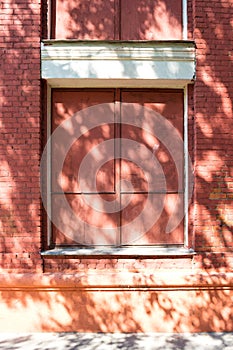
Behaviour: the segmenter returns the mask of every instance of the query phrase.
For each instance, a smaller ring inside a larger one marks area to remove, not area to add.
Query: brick
[[[0,197],[2,225],[5,239],[1,240],[1,250],[8,249],[9,253],[1,261],[10,268],[18,267],[18,271],[26,271],[28,267],[36,269],[42,264],[39,254],[36,259],[23,255],[14,256],[14,251],[10,252],[15,246],[20,247],[20,239],[23,238],[21,254],[26,254],[28,248],[32,254],[40,246],[42,237],[39,177],[39,159],[41,146],[40,65],[40,32],[46,38],[45,22],[41,27],[41,11],[45,11],[38,0],[30,1],[30,7],[27,0],[16,1],[4,0],[1,4],[0,25],[1,73],[2,114],[0,154],[8,166],[1,167],[0,178]],[[189,87],[189,152],[194,162],[195,172],[195,205],[191,228],[195,233],[195,243],[199,250],[204,252],[211,249],[226,251],[233,246],[227,225],[232,223],[231,208],[233,181],[232,110],[233,91],[232,54],[232,32],[231,21],[233,13],[232,1],[188,1],[188,37],[196,41],[197,79],[193,87]],[[148,259],[142,262],[134,259],[90,259],[78,259],[45,261],[49,269],[72,271],[72,269],[120,269],[167,268],[173,265],[179,269],[189,265],[189,260],[172,260],[174,261]],[[221,234],[226,236],[227,245],[221,241]],[[220,217],[225,220],[225,224],[221,223]],[[34,205],[33,210],[28,207]]]
[[[6,0],[1,3],[0,27],[1,47],[3,51],[0,85],[3,98],[3,106],[1,119],[2,125],[2,130],[6,142],[0,143],[0,153],[8,166],[0,174],[0,188],[5,181],[4,179],[8,180],[8,190],[0,193],[1,221],[5,238],[0,242],[1,251],[7,250],[8,254],[4,256],[3,265],[10,269],[17,268],[17,272],[28,270],[29,267],[35,270],[41,269],[42,263],[38,251],[41,245],[40,220],[40,199],[39,180],[39,165],[40,133],[40,24],[41,13],[40,1],[30,3],[30,7],[27,0],[15,3]],[[34,140],[36,148],[31,148],[31,142],[24,143],[24,139],[31,139],[31,134],[38,135]],[[26,83],[30,89],[26,95],[23,89]],[[32,104],[34,121],[28,109]],[[37,251],[37,259],[27,253],[32,253]],[[27,208],[34,203],[34,211]],[[31,80],[24,80],[28,74]],[[30,222],[35,215],[37,219]],[[36,157],[35,149],[39,150]],[[17,248],[17,257],[14,255]],[[31,133],[27,132],[28,127]],[[9,206],[4,205],[9,202]]]

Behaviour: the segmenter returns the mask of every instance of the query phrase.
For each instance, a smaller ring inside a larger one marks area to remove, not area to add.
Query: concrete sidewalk
[[[233,350],[233,332],[231,333],[198,333],[192,334],[188,333],[178,334],[173,333],[169,334],[158,333],[150,334],[131,333],[129,334],[118,334],[69,333],[0,333],[0,349],[13,349],[36,350],[40,349],[49,350],[62,350],[66,349],[94,350],[98,349],[102,350],[109,349],[113,350],[118,349],[124,350],[128,349],[157,350],[178,350],[176,349],[191,350],[197,349],[204,350],[223,350],[221,349]]]

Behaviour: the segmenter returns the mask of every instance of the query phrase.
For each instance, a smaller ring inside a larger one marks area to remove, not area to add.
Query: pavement
[[[133,333],[124,334],[120,333],[116,333],[112,334],[108,333],[0,333],[0,349],[13,349],[36,350],[40,349],[47,350],[69,350],[73,349],[88,350],[94,350],[98,349],[103,350],[109,349],[114,350],[118,349],[125,350],[127,349],[134,350],[178,350],[176,349],[191,350],[197,349],[204,350],[233,350],[233,332],[227,333],[154,333],[147,334]]]

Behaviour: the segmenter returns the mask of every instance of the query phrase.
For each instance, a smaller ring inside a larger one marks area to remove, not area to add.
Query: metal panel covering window
[[[182,141],[184,132],[183,128],[184,122],[183,90],[175,89],[52,89],[52,132],[62,126],[66,120],[72,120],[62,140],[58,138],[52,143],[51,164],[51,193],[52,215],[52,245],[59,246],[87,245],[92,246],[117,246],[132,245],[140,246],[145,245],[184,244],[184,228],[182,217],[168,234],[166,229],[170,219],[175,220],[174,209],[179,201],[183,211],[183,202],[184,186],[183,169],[181,174],[177,174],[177,167],[168,146],[171,135],[167,134],[164,139],[150,132],[148,128],[159,130],[160,125],[153,125],[161,121],[166,123],[176,130]],[[106,123],[99,123],[96,119],[96,126],[91,129],[88,110],[92,106],[92,112],[97,119],[103,105],[108,107],[103,110]],[[81,135],[72,144],[64,157],[64,140],[74,134],[78,127],[81,131]],[[176,156],[176,161],[184,168],[184,152],[183,143]],[[56,162],[63,157],[64,161],[60,170]],[[80,169],[84,161],[88,162],[88,169]],[[63,204],[62,195],[64,195],[68,206]],[[151,175],[153,179],[149,187],[148,179]],[[69,216],[69,208],[73,213],[73,217]],[[104,152],[108,152],[108,157],[104,158]],[[153,163],[153,154],[157,162]],[[157,116],[154,120],[151,113]],[[111,141],[113,146],[108,148]],[[107,145],[105,149],[102,145]],[[96,163],[101,165],[96,167]]]
[[[51,17],[50,30],[50,38],[61,39],[96,40],[178,40],[182,39],[183,24],[182,1],[172,0],[138,0],[130,1],[112,0],[108,1],[100,0],[50,0],[50,13]]]

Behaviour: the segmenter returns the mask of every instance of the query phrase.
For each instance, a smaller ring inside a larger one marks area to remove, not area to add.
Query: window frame
[[[141,256],[152,256],[156,255],[161,256],[188,256],[194,254],[193,248],[190,243],[188,228],[189,222],[188,213],[189,197],[188,190],[189,186],[188,161],[189,163],[188,154],[188,89],[186,85],[182,90],[184,98],[183,104],[184,108],[183,113],[184,133],[183,137],[184,147],[184,239],[183,244],[167,244],[148,246],[138,246],[106,247],[57,247],[51,245],[52,235],[52,226],[48,214],[47,216],[46,229],[47,241],[45,249],[41,254],[46,257],[57,256],[65,256],[69,257],[80,256],[117,256],[122,257],[129,256],[134,257]],[[51,113],[52,103],[51,98],[52,86],[48,85],[47,88],[47,136],[51,136]],[[51,151],[48,152],[47,167],[48,170],[46,176],[46,181],[47,193],[51,193]],[[51,211],[51,195],[47,195],[47,206]],[[132,89],[137,89],[137,85],[135,81],[132,85]],[[96,89],[95,84],[88,87],[91,89]],[[145,84],[144,88],[146,89],[149,87]],[[82,88],[85,89],[86,85]],[[109,88],[107,85],[105,88]]]

